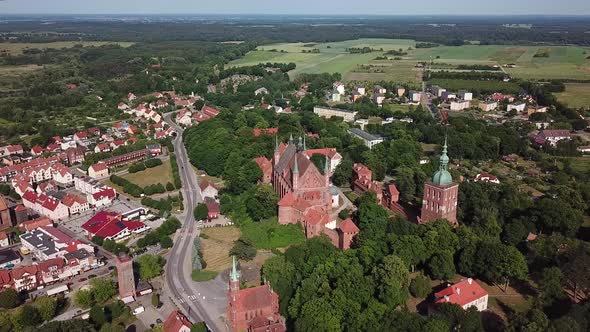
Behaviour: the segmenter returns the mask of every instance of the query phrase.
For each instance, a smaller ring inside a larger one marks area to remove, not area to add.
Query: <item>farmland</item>
[[[154,184],[161,184],[165,185],[169,182],[173,182],[171,169],[170,160],[165,160],[162,165],[147,169],[139,172],[133,173],[128,173],[122,176],[129,181],[143,187]]]
[[[564,92],[555,94],[560,102],[564,103],[570,107],[579,108],[590,108],[590,83],[568,83]]]
[[[256,51],[252,51],[242,58],[231,62],[230,66],[254,65],[263,62],[293,62],[297,64],[297,68],[289,74],[293,77],[300,73],[340,72],[344,79],[350,81],[361,81],[396,80],[402,82],[420,82],[420,70],[415,68],[416,62],[432,60],[435,64],[456,66],[460,64],[473,65],[504,65],[510,63],[516,64],[515,68],[504,68],[508,73],[517,78],[530,79],[578,79],[582,80],[590,78],[590,60],[586,58],[590,53],[588,48],[569,46],[522,46],[486,45],[442,46],[430,48],[415,48],[415,42],[411,40],[387,39],[371,39],[367,38],[340,42],[318,43],[283,43],[260,46]],[[350,53],[348,49],[352,48],[359,49],[364,47],[372,48],[373,52],[367,53]],[[387,60],[376,60],[390,50],[402,51],[399,56],[389,55]]]
[[[109,44],[117,44],[123,47],[128,47],[134,44],[130,42],[119,42],[97,41],[93,42],[87,41],[79,41],[73,42],[65,41],[63,42],[37,43],[4,43],[0,44],[0,53],[6,52],[12,55],[19,55],[23,53],[23,50],[30,49],[46,49],[50,48],[54,49],[69,48],[73,47],[77,45],[81,45],[85,47],[96,46],[101,46]]]

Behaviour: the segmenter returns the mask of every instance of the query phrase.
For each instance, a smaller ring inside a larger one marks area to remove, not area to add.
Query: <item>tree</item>
[[[37,309],[33,306],[27,304],[19,308],[13,313],[11,317],[12,323],[17,330],[22,330],[27,327],[33,327],[39,325],[43,321]]]
[[[94,300],[99,303],[104,303],[110,299],[115,295],[116,295],[117,291],[115,284],[111,279],[103,278],[96,278],[91,280],[90,284],[92,288],[92,292]]]
[[[55,316],[57,307],[57,301],[54,299],[47,296],[43,296],[35,299],[35,305],[41,317],[45,321],[49,321]]]
[[[580,245],[576,248],[569,250],[563,257],[562,269],[566,280],[573,286],[574,298],[577,299],[578,290],[590,288],[590,274],[588,270],[590,267],[590,254],[587,249]]]
[[[160,275],[163,271],[163,267],[166,261],[161,256],[148,254],[145,254],[138,257],[136,261],[139,266],[139,272],[141,280],[149,280]]]
[[[90,320],[97,328],[106,323],[107,319],[104,311],[102,307],[97,305],[94,305],[89,312]]]
[[[160,304],[160,300],[159,295],[158,293],[153,293],[151,298],[151,302],[154,307],[158,308]]]
[[[548,331],[551,332],[562,332],[566,331],[571,332],[581,332],[582,330],[580,326],[576,320],[570,317],[565,316],[558,319],[552,321],[549,327]]]
[[[416,265],[424,262],[428,257],[428,253],[423,241],[419,236],[413,235],[403,235],[396,238],[391,245],[395,254],[401,258],[407,263],[413,273]]]
[[[402,259],[394,255],[384,256],[382,263],[374,267],[372,275],[376,285],[377,295],[380,300],[391,308],[395,308],[405,302],[408,296],[409,273],[405,263],[404,263]]]
[[[352,179],[353,165],[352,161],[345,157],[335,169],[331,179],[335,185],[340,187],[350,185]]]
[[[563,274],[558,267],[552,267],[543,269],[539,283],[540,297],[543,304],[547,306],[551,305],[555,300],[561,299],[565,297],[563,289]]]
[[[169,235],[163,235],[160,239],[160,241],[159,241],[162,248],[164,248],[164,249],[173,247],[173,242]]]
[[[412,279],[410,283],[409,290],[412,295],[412,296],[420,298],[426,298],[430,293],[432,289],[430,285],[430,279],[425,276],[419,274],[416,278]]]
[[[0,332],[10,332],[14,330],[12,324],[10,312],[6,310],[0,310]]]
[[[314,153],[310,158],[310,159],[322,175],[323,174],[324,174],[325,167],[327,162],[326,161],[326,156],[322,154],[316,153]]]
[[[106,322],[108,323],[103,324],[100,329],[99,332],[124,332],[126,331],[125,327],[119,324],[110,323]]]
[[[246,204],[248,213],[253,220],[258,221],[269,218],[277,215],[277,209],[276,207],[279,200],[278,196],[274,190],[270,185],[260,185],[255,188],[254,194],[247,199]]]
[[[1,292],[0,293],[0,307],[7,309],[11,309],[16,307],[20,305],[21,301],[18,293],[14,289],[10,288],[8,288]]]
[[[83,309],[89,308],[93,305],[94,301],[93,295],[91,291],[89,290],[80,290],[75,293],[74,298],[74,303],[79,307]]]
[[[434,254],[432,258],[429,260],[428,265],[429,271],[432,277],[436,279],[445,280],[449,280],[454,276],[456,272],[453,260],[453,257],[451,253],[447,251],[445,251],[438,253]]]
[[[101,237],[96,235],[92,237],[91,241],[95,244],[99,246],[103,246],[104,239]]]
[[[166,190],[169,191],[174,191],[175,189],[174,185],[172,184],[174,183],[168,182],[166,185]]]
[[[208,210],[207,205],[203,203],[199,203],[195,208],[194,212],[194,216],[196,220],[204,220],[208,218]]]
[[[73,319],[65,321],[52,321],[48,322],[38,329],[42,332],[67,332],[71,331],[82,332],[94,332],[96,331],[90,323],[85,320],[79,319]]]
[[[206,326],[204,322],[197,322],[192,325],[190,332],[206,332],[208,331]]]
[[[230,250],[229,255],[237,257],[240,260],[249,261],[253,259],[256,255],[257,251],[252,241],[248,239],[242,237],[235,241],[234,242],[234,246]]]

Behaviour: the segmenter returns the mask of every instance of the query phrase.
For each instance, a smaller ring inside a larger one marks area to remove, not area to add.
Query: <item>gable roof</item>
[[[358,233],[360,230],[352,220],[351,218],[348,218],[338,225],[339,229],[344,233]]]
[[[481,287],[475,280],[469,278],[463,280],[440,291],[435,293],[436,303],[452,303],[460,305],[458,306],[463,306],[472,302],[475,300],[488,295],[488,292]]]
[[[163,332],[177,332],[183,327],[191,328],[193,324],[190,322],[186,316],[178,311],[172,311],[168,316],[163,325]]]

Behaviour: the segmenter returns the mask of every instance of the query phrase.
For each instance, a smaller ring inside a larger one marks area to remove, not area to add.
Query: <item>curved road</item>
[[[169,256],[165,271],[166,286],[170,292],[175,303],[187,316],[193,322],[204,321],[212,331],[227,331],[227,327],[219,317],[225,312],[226,300],[226,285],[219,279],[201,283],[194,283],[191,278],[191,264],[193,240],[199,233],[193,213],[195,206],[202,201],[201,193],[196,176],[187,157],[187,153],[182,140],[183,129],[176,125],[171,119],[173,112],[164,114],[164,119],[178,134],[173,142],[183,187],[181,191],[184,196],[184,221],[174,240],[174,245]]]

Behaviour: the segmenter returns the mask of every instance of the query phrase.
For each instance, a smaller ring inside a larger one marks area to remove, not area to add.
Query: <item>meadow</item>
[[[530,79],[576,79],[583,80],[590,79],[590,49],[576,46],[533,46],[487,45],[442,46],[430,48],[415,48],[414,40],[386,39],[376,39],[366,38],[339,42],[317,43],[281,43],[261,46],[240,59],[231,62],[229,66],[253,65],[263,62],[293,62],[297,64],[297,68],[289,74],[294,77],[301,73],[340,72],[344,79],[350,81],[368,81],[391,80],[403,82],[421,82],[420,70],[414,67],[420,61],[432,61],[437,64],[457,65],[461,64],[502,65],[513,63],[517,65],[513,68],[503,68],[506,72],[517,78]],[[388,51],[401,49],[405,54],[396,57],[389,54],[389,60],[376,60]],[[369,47],[375,51],[368,53],[349,53],[346,49]],[[534,56],[545,53],[546,57]]]
[[[570,107],[577,108],[583,108],[590,109],[590,83],[567,83],[565,91],[560,93],[555,93],[555,94],[559,101],[565,104]]]
[[[94,46],[101,46],[109,44],[117,44],[123,47],[129,47],[135,43],[129,42],[120,42],[98,41],[64,41],[62,42],[36,43],[0,43],[0,53],[7,52],[13,55],[18,55],[22,54],[23,50],[28,49],[46,49],[50,48],[55,49],[68,48],[73,47],[77,45],[81,45],[85,47]]]

